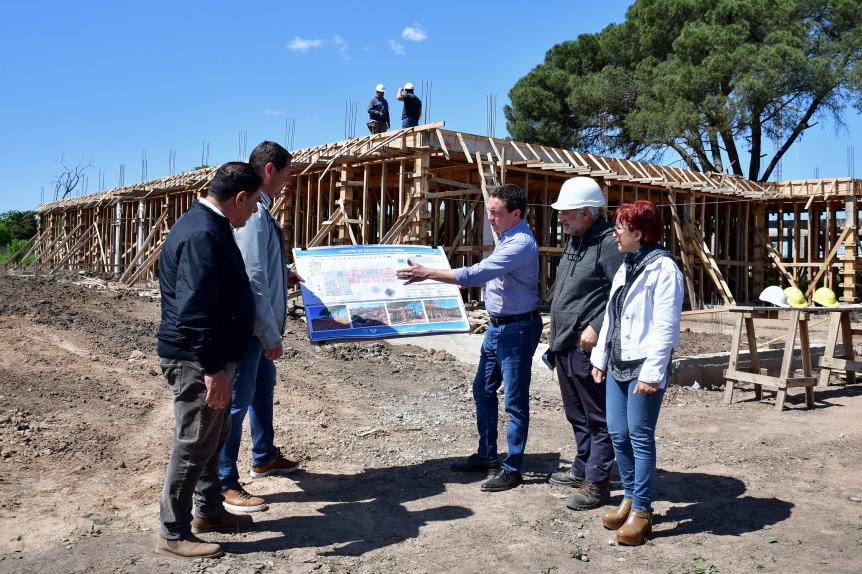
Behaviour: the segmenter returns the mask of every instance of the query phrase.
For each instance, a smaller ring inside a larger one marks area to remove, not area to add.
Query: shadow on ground
[[[793,503],[775,498],[759,498],[745,495],[746,485],[736,478],[700,473],[686,473],[666,471],[659,469],[657,473],[656,499],[670,502],[672,506],[664,515],[657,517],[656,524],[676,523],[672,528],[660,528],[652,535],[657,538],[708,532],[717,535],[737,536],[747,532],[757,531],[790,518]]]

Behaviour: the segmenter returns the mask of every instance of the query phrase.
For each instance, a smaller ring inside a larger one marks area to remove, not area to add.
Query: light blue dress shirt
[[[522,220],[500,235],[498,243],[491,255],[473,266],[455,269],[454,274],[459,286],[470,287],[486,284],[485,295],[486,310],[494,317],[523,314],[537,310],[541,303],[538,293],[538,273],[539,269],[538,246],[526,221]]]

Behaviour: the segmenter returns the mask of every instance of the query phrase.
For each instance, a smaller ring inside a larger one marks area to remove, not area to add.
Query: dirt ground
[[[139,573],[159,572],[258,573],[516,572],[521,573],[608,572],[714,573],[763,572],[859,572],[862,559],[862,422],[862,385],[836,384],[815,393],[816,408],[806,410],[801,389],[791,393],[786,411],[775,413],[772,393],[759,402],[744,384],[731,405],[724,405],[722,390],[669,389],[660,418],[655,534],[648,545],[635,548],[616,546],[599,521],[600,511],[572,512],[564,504],[569,489],[547,484],[547,474],[567,464],[574,442],[562,411],[557,384],[544,367],[536,364],[531,397],[532,418],[523,486],[503,493],[481,493],[481,477],[449,472],[447,464],[476,450],[471,388],[474,366],[457,362],[444,352],[380,342],[311,346],[302,320],[289,320],[285,357],[278,361],[276,442],[303,459],[303,469],[291,476],[248,480],[246,488],[270,501],[269,511],[254,514],[255,526],[246,532],[205,535],[229,551],[222,560],[185,561],[154,553],[159,495],[170,448],[173,423],[170,397],[154,353],[159,301],[138,294],[43,278],[0,276],[0,572]],[[682,349],[727,350],[731,339],[726,334],[685,333]],[[246,477],[251,456],[246,434],[240,472]],[[613,502],[620,500],[619,482],[613,482]]]

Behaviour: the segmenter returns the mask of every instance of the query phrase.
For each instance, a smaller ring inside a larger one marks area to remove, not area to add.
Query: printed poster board
[[[294,249],[293,254],[297,272],[304,278],[301,288],[311,342],[341,339],[373,339],[471,331],[458,286],[429,281],[407,285],[396,277],[396,270],[407,266],[408,259],[429,268],[449,269],[450,265],[441,247],[394,245],[359,245]]]

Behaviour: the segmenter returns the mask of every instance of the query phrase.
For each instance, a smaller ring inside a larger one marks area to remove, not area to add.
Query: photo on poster
[[[335,305],[331,306],[321,306],[311,307],[307,309],[307,316],[309,320],[309,326],[312,331],[320,332],[347,329],[351,328],[350,321],[347,307],[343,305]]]
[[[401,301],[391,302],[387,304],[387,309],[389,313],[391,324],[395,325],[402,324],[427,323],[427,318],[422,301]]]
[[[461,302],[460,298],[443,298],[439,299],[429,299],[423,301],[428,321],[433,323],[453,321],[459,319],[461,314]]]
[[[386,304],[381,302],[376,302],[367,304],[351,305],[349,309],[351,322],[354,328],[365,327],[386,326],[390,325],[389,317],[386,308]]]

